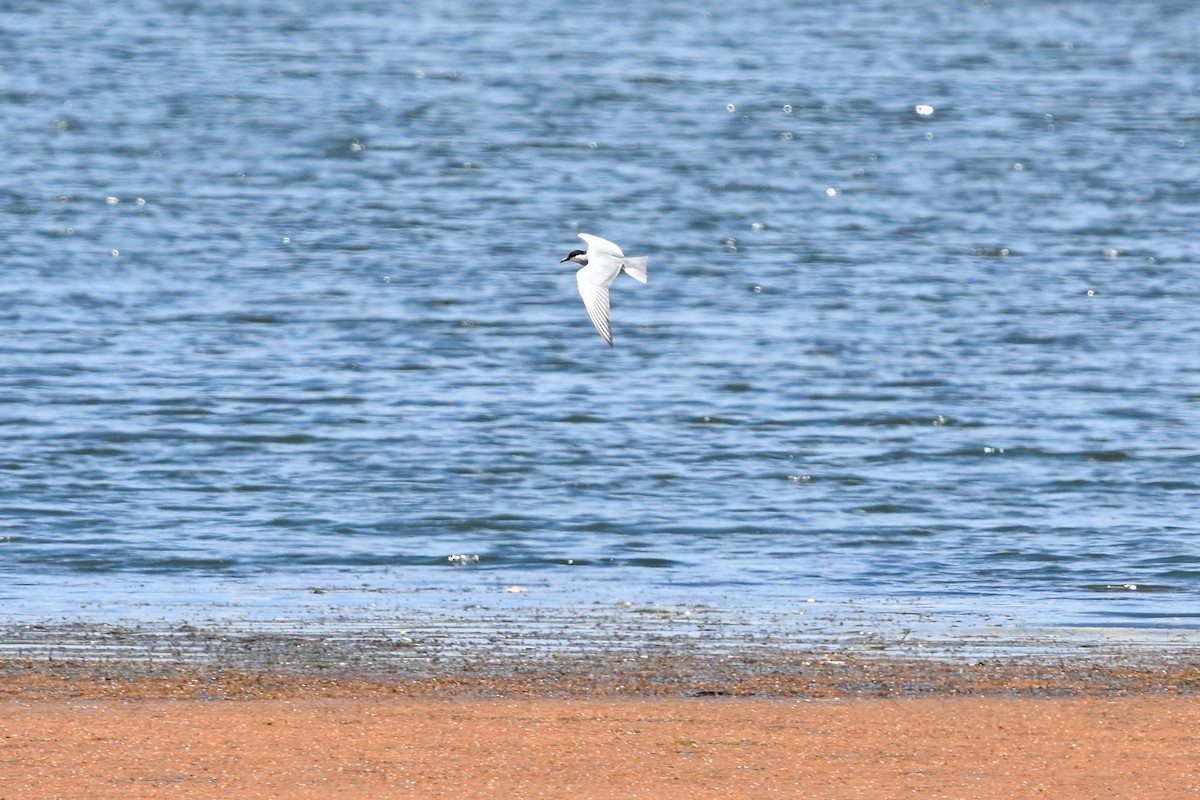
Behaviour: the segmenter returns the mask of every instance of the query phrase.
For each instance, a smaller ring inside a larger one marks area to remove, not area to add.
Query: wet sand
[[[943,797],[1200,797],[1200,669],[1191,652],[1083,659],[1052,656],[972,662],[782,653],[750,659],[595,656],[549,657],[523,664],[482,662],[405,675],[232,668],[219,664],[9,659],[0,663],[0,798],[324,798],[333,797],[580,798]]]

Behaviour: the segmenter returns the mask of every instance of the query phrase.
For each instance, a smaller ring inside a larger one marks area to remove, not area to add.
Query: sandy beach
[[[1200,674],[1191,658],[963,661],[886,659],[826,659],[802,674],[793,663],[711,664],[618,659],[543,661],[523,667],[456,669],[454,675],[382,676],[229,669],[214,665],[26,660],[0,661],[0,800],[70,798],[580,797],[584,798],[935,797],[1195,797],[1200,795]]]

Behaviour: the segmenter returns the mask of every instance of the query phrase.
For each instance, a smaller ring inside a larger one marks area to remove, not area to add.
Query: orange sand
[[[854,698],[684,696],[668,693],[626,698],[577,690],[528,692],[528,687],[498,684],[405,686],[366,682],[341,684],[275,676],[269,681],[187,681],[82,675],[67,679],[25,671],[0,677],[0,800],[60,798],[634,798],[895,797],[952,798],[1173,798],[1200,797],[1200,697],[1191,692],[1074,687],[1068,696],[1019,695],[996,686],[967,697],[943,690],[928,695]]]

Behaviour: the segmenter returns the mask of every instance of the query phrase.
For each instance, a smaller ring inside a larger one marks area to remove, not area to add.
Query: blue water
[[[1200,5],[1178,1],[690,3],[442,2],[421,11],[386,2],[164,3],[9,3],[0,21],[0,593],[7,618],[169,616],[220,606],[244,614],[322,614],[320,586],[458,607],[477,595],[528,603],[685,602],[766,610],[848,599],[1007,614],[1013,625],[1126,625],[1197,629],[1200,611]],[[622,277],[613,287],[614,349],[589,324],[564,257],[582,230],[651,258],[647,287]]]

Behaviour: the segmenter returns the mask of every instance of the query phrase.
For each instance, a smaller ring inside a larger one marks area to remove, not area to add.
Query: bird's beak
[[[559,263],[564,263],[570,260],[570,256],[562,258]]]

